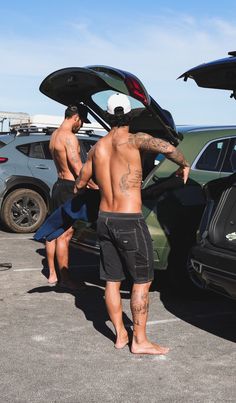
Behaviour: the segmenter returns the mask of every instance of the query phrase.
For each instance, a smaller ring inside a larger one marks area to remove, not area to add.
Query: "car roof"
[[[177,125],[177,131],[183,134],[198,132],[210,132],[215,131],[213,132],[222,131],[227,131],[236,130],[236,125]]]

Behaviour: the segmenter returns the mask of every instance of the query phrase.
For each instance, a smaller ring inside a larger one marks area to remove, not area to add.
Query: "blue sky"
[[[230,98],[230,92],[199,88],[191,79],[185,82],[176,78],[190,68],[202,63],[227,56],[228,51],[236,50],[236,0],[220,2],[209,0],[187,1],[155,0],[137,1],[108,1],[52,0],[28,1],[24,0],[7,2],[0,0],[0,49],[1,53],[0,76],[0,111],[25,112],[32,114],[50,114],[63,115],[64,107],[41,94],[38,89],[41,82],[48,74],[60,68],[96,64],[108,65],[130,71],[139,77],[151,95],[162,107],[170,110],[177,124],[235,124],[236,101]]]

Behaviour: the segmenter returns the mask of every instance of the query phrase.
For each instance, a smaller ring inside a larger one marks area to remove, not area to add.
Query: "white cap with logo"
[[[107,112],[112,115],[116,114],[115,113],[115,108],[120,107],[122,107],[124,111],[124,114],[126,114],[131,111],[131,105],[129,99],[125,94],[117,93],[112,95],[111,95],[108,100],[107,107]]]

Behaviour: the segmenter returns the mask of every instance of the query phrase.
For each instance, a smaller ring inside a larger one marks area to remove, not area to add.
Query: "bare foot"
[[[160,346],[160,345],[147,341],[147,342],[141,344],[133,343],[131,347],[131,352],[134,354],[140,354],[159,355],[165,355],[169,352],[169,348]]]
[[[52,274],[54,275],[50,275],[48,279],[48,284],[51,285],[56,285],[58,280],[56,274]]]
[[[125,332],[119,336],[117,336],[116,343],[115,342],[114,346],[116,349],[121,349],[125,347],[129,342],[128,334],[129,333]]]

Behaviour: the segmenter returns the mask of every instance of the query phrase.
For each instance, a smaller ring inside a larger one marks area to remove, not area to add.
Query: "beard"
[[[74,134],[78,133],[78,132],[80,128],[80,126],[76,126],[78,125],[72,127],[72,131]]]

